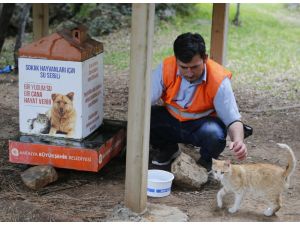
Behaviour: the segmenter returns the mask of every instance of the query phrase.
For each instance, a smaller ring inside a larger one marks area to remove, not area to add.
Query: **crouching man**
[[[201,157],[197,163],[204,167],[210,172],[213,158],[217,159],[226,146],[226,142],[227,130],[231,139],[230,148],[237,159],[242,160],[246,158],[247,154],[247,149],[244,143],[244,132],[243,125],[232,88],[230,80],[232,73],[208,57],[206,53],[206,49],[204,40],[200,34],[185,33],[178,36],[173,44],[174,56],[167,57],[154,71],[152,75],[151,123],[150,130],[150,143],[154,149],[157,149],[157,153],[152,160],[152,164],[159,165],[167,165],[180,154],[178,143],[191,144],[201,148],[200,153]],[[161,100],[163,101],[163,106],[157,106],[156,103]]]

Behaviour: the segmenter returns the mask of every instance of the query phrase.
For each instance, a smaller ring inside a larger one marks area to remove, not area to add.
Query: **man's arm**
[[[163,87],[162,72],[163,68],[161,63],[152,73],[151,82],[151,105],[155,105],[159,100],[160,99],[163,92],[164,85]]]
[[[228,133],[232,142],[231,142],[229,147],[233,152],[237,159],[242,160],[246,158],[247,153],[247,149],[244,143],[244,138],[243,125],[241,121],[240,122],[241,116],[239,112],[236,101],[231,85],[229,78],[225,78],[222,83],[218,91],[214,100],[214,105],[217,113],[220,118],[224,123],[228,129]]]

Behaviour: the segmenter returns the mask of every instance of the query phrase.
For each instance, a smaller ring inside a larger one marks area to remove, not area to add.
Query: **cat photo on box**
[[[42,113],[38,113],[36,117],[32,119],[28,119],[27,121],[28,129],[29,133],[40,134],[48,134],[50,129],[50,120],[47,115]]]
[[[286,168],[283,168],[276,165],[263,163],[235,165],[231,164],[229,160],[217,160],[213,159],[212,168],[212,172],[215,179],[221,182],[223,186],[217,194],[217,204],[220,209],[224,206],[222,200],[225,194],[233,191],[235,199],[233,206],[227,210],[231,213],[234,213],[238,211],[243,198],[246,193],[257,194],[268,202],[268,207],[264,212],[264,216],[273,216],[281,207],[281,193],[288,188],[290,183],[290,178],[295,170],[296,164],[296,158],[291,148],[285,144],[278,143],[280,148],[287,150],[288,154],[288,164]]]

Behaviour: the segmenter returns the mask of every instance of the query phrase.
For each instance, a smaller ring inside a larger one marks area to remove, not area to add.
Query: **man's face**
[[[177,58],[177,63],[180,74],[187,80],[190,82],[193,82],[200,78],[204,70],[204,66],[206,62],[207,58],[203,59],[198,54],[194,56],[190,62],[186,63],[184,63],[178,59]]]

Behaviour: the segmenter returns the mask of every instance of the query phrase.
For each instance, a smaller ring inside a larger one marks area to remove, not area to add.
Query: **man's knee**
[[[220,121],[216,120],[212,120],[203,124],[199,130],[197,132],[197,137],[199,137],[199,146],[207,151],[211,152],[215,152],[216,154],[220,154],[224,149],[226,145],[226,141],[227,131],[225,125]]]
[[[226,128],[219,124],[220,123],[212,122],[208,122],[204,124],[203,125],[200,129],[199,132],[208,139],[212,141],[215,141],[222,140],[226,139],[227,131],[226,133]]]
[[[201,149],[200,150],[201,158],[208,160],[211,160],[211,158],[218,158],[218,157],[224,150],[226,146],[226,134],[227,136],[226,130],[221,126],[215,123],[208,123],[204,125],[200,131],[202,135],[201,136],[200,145]]]

